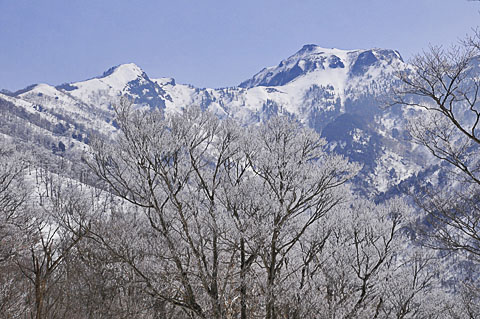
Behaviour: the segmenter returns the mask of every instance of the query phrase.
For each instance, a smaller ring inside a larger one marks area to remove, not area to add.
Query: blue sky
[[[180,83],[187,83],[202,87],[218,87],[233,86],[250,77],[264,67],[276,64],[301,48],[304,44],[311,43],[330,48],[353,49],[374,47],[396,49],[407,59],[431,44],[449,45],[469,33],[480,21],[480,2],[461,0],[246,0],[239,1],[221,0],[166,0],[0,0],[0,88],[16,90],[33,83],[57,84],[82,80],[98,75],[111,66],[131,62],[138,64],[151,77],[173,77]]]

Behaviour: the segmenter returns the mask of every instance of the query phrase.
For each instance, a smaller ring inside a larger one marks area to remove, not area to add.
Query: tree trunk
[[[213,304],[214,310],[214,317],[219,319],[223,318],[223,307],[220,300],[218,290],[218,264],[219,260],[217,243],[218,238],[215,230],[212,238],[213,252],[213,266],[211,283],[210,288],[210,294],[213,300],[214,306]]]
[[[241,259],[241,264],[240,277],[241,283],[240,292],[241,314],[241,319],[247,319],[246,302],[246,271],[245,250],[245,245],[244,238],[240,238]]]
[[[35,315],[35,319],[42,319],[43,317],[44,300],[45,296],[46,281],[45,279],[40,277],[40,275],[36,275],[35,290],[35,308],[36,312]]]
[[[277,254],[276,249],[276,241],[278,236],[278,232],[274,231],[271,244],[270,251],[271,255],[268,269],[267,288],[267,292],[266,315],[266,319],[276,319],[275,306],[275,301],[274,288],[276,273],[276,258]]]

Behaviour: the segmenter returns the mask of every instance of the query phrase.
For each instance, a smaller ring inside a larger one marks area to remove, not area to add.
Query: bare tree
[[[233,271],[232,263],[237,251],[230,246],[227,239],[228,215],[217,206],[217,192],[223,176],[220,172],[221,168],[231,155],[230,145],[236,134],[232,132],[230,123],[221,122],[211,114],[193,108],[165,120],[160,112],[140,113],[131,113],[129,101],[123,100],[117,108],[118,120],[122,133],[117,145],[110,148],[100,142],[96,148],[95,159],[90,165],[100,178],[106,182],[114,193],[137,207],[144,209],[149,229],[144,241],[152,243],[155,250],[149,252],[158,262],[153,269],[147,262],[141,264],[130,258],[129,263],[145,281],[152,295],[164,302],[170,303],[201,318],[208,317],[223,318],[226,312],[224,300],[229,300],[227,285]],[[161,269],[170,274],[171,286],[167,287],[154,274]]]
[[[364,200],[356,199],[336,208],[326,222],[330,233],[323,246],[313,254],[312,260],[304,272],[306,278],[303,293],[304,297],[300,301],[303,310],[298,317],[307,317],[312,315],[311,308],[323,314],[324,318],[421,318],[420,313],[428,317],[440,313],[437,309],[431,309],[421,301],[431,298],[441,298],[444,292],[438,289],[434,258],[413,246],[405,230],[412,217],[412,210],[401,199],[394,199],[380,205]],[[322,233],[321,229],[315,231]]]
[[[320,222],[331,209],[340,203],[344,197],[340,186],[356,174],[358,167],[339,156],[329,155],[322,149],[325,143],[316,133],[287,118],[277,117],[254,130],[250,138],[252,151],[248,152],[248,157],[252,170],[260,180],[253,185],[266,203],[262,223],[266,233],[263,244],[259,252],[260,266],[265,272],[264,284],[262,288],[265,292],[266,319],[277,318],[276,299],[283,294],[282,283],[290,273],[298,271],[303,267],[302,260],[296,257],[294,253],[302,238],[311,227]],[[313,245],[322,245],[322,239]]]
[[[449,183],[443,188],[426,187],[421,195],[416,195],[416,202],[427,214],[420,230],[423,243],[430,247],[457,254],[457,258],[462,256],[478,265],[480,254],[480,211],[478,205],[480,190],[480,111],[479,96],[480,90],[479,33],[451,49],[445,49],[441,47],[432,47],[427,51],[413,59],[411,68],[400,73],[400,79],[403,85],[394,90],[394,102],[407,107],[412,107],[418,111],[416,117],[409,121],[409,131],[413,142],[423,146],[435,157],[448,164],[443,168],[448,168]],[[472,278],[476,287],[472,292],[478,290],[478,278],[473,275],[476,271],[466,276]],[[477,291],[476,296],[478,302],[479,295]]]
[[[0,263],[5,261],[11,257],[15,252],[19,243],[15,244],[16,239],[15,228],[24,225],[26,220],[22,208],[28,201],[28,186],[24,181],[24,177],[27,165],[24,157],[20,156],[13,146],[5,142],[0,144],[0,241],[2,244],[0,247]]]
[[[192,316],[222,318],[234,316],[239,312],[242,318],[247,317],[247,311],[265,312],[267,318],[275,318],[277,294],[285,278],[280,275],[290,259],[293,272],[299,269],[300,264],[293,264],[293,253],[303,235],[343,198],[336,190],[355,174],[357,167],[340,157],[327,155],[323,150],[324,142],[317,134],[286,118],[272,120],[249,133],[231,121],[218,119],[214,115],[196,108],[188,108],[179,114],[166,118],[159,112],[132,112],[130,103],[123,99],[116,109],[118,122],[122,132],[113,146],[98,140],[89,165],[113,193],[145,212],[143,235],[139,234],[136,244],[144,250],[141,254],[150,258],[138,257],[138,253],[120,254],[121,248],[105,241],[120,256],[143,278],[150,293],[160,300],[183,309]],[[264,298],[261,303],[247,297],[255,298],[254,290]],[[235,302],[240,296],[240,306]],[[264,271],[263,275],[253,268]]]
[[[395,102],[405,106],[414,107],[423,111],[413,120],[409,124],[409,130],[414,142],[424,146],[436,157],[452,165],[457,170],[451,170],[455,174],[458,187],[450,191],[456,192],[464,204],[471,202],[467,197],[474,201],[480,185],[480,159],[478,155],[480,144],[479,132],[480,112],[478,100],[480,86],[479,73],[478,47],[472,44],[478,43],[471,39],[471,44],[467,44],[447,50],[440,47],[431,47],[429,51],[414,58],[411,69],[400,74],[403,84],[399,89],[395,89]],[[427,211],[431,212],[430,217],[437,226],[437,234],[445,245],[452,248],[466,246],[456,241],[455,236],[447,236],[454,231],[458,234],[468,231],[466,235],[471,241],[473,246],[478,246],[478,239],[477,234],[480,230],[477,223],[479,212],[474,205],[469,208],[464,206],[462,215],[454,213],[459,200],[439,202],[441,197],[439,192],[427,192],[422,205]],[[477,254],[474,249],[469,252]]]
[[[24,250],[14,259],[21,272],[29,282],[31,287],[28,300],[32,300],[29,307],[31,316],[38,319],[59,316],[61,301],[65,296],[56,289],[56,285],[64,280],[65,270],[65,265],[68,256],[79,242],[85,237],[89,230],[88,220],[94,205],[85,195],[80,193],[74,185],[66,186],[63,179],[53,177],[48,179],[50,182],[44,185],[40,183],[39,187],[49,187],[49,196],[43,200],[42,205],[38,205],[38,198],[33,194],[31,199],[26,206],[25,210],[32,220],[28,232],[29,241],[25,243]]]
[[[6,317],[16,318],[21,316],[25,313],[26,309],[22,301],[24,287],[21,274],[18,273],[15,263],[15,257],[21,253],[28,239],[25,235],[29,227],[30,220],[23,210],[28,203],[28,185],[24,179],[27,167],[25,158],[19,155],[14,146],[6,141],[0,142],[0,312]]]

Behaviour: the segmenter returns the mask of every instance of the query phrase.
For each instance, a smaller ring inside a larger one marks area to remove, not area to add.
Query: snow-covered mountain
[[[265,119],[275,114],[289,114],[319,132],[327,139],[330,150],[346,155],[352,160],[361,163],[364,167],[356,182],[358,188],[369,194],[376,195],[388,192],[418,175],[433,171],[428,156],[408,142],[404,128],[406,119],[414,114],[412,110],[396,107],[381,111],[378,98],[396,84],[394,72],[408,67],[397,51],[384,49],[354,50],[325,49],[315,45],[305,45],[301,50],[278,64],[262,70],[236,87],[216,89],[202,89],[183,84],[177,84],[173,78],[150,79],[141,68],[132,63],[111,68],[100,76],[85,81],[54,86],[43,84],[34,85],[18,92],[0,94],[0,112],[15,120],[16,127],[25,126],[36,136],[48,136],[47,142],[43,141],[43,146],[52,149],[56,154],[85,149],[91,134],[110,135],[116,131],[112,105],[120,95],[128,95],[137,104],[145,107],[162,109],[167,113],[175,112],[188,105],[197,105],[210,110],[222,117],[230,116],[246,124],[251,124]],[[28,138],[28,133],[19,133],[5,120],[0,122],[1,133],[24,139]]]

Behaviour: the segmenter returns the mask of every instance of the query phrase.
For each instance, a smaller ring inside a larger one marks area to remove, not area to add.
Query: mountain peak
[[[119,77],[125,79],[127,82],[135,79],[139,77],[145,77],[146,75],[144,71],[137,65],[134,63],[125,63],[127,64],[122,64],[112,67],[103,73],[103,75],[99,78],[106,78],[112,76]]]
[[[314,44],[307,44],[294,54],[281,62],[276,66],[265,68],[250,79],[241,83],[239,87],[250,88],[256,86],[281,86],[286,84],[301,76],[318,70],[333,69],[341,69],[345,68],[345,64],[349,51],[337,49],[326,49]]]
[[[319,48],[319,46],[315,44],[306,44],[298,51],[301,52],[305,52],[312,51],[318,48]]]
[[[276,66],[265,68],[256,74],[250,79],[243,82],[238,86],[245,88],[251,88],[257,86],[282,86],[312,72],[319,72],[336,69],[335,73],[342,73],[346,76],[350,75],[354,76],[358,76],[368,71],[369,67],[379,66],[382,64],[391,64],[395,61],[403,61],[398,51],[383,49],[357,50],[345,50],[333,48],[324,48],[314,44],[306,44],[297,52],[281,62]]]
[[[326,55],[344,53],[352,51],[350,50],[345,50],[334,48],[327,48],[314,44],[306,44],[295,54],[292,57],[299,54],[324,54]]]

